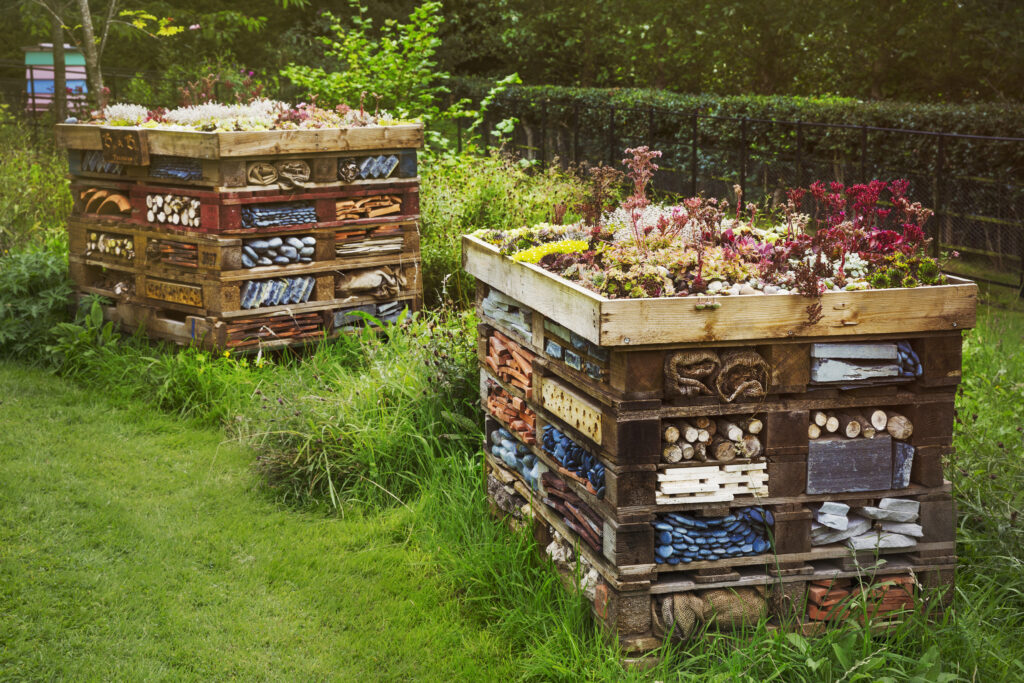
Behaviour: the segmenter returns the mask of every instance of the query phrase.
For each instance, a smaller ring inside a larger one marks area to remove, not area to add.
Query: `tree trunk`
[[[63,23],[59,17],[63,15],[62,8],[59,2],[52,2],[51,7],[53,14],[51,18],[51,30],[52,52],[54,91],[53,89],[53,109],[56,122],[62,122],[67,118],[66,77],[65,51],[64,46]]]
[[[105,98],[103,78],[100,63],[100,59],[88,0],[77,0],[81,16],[83,40],[82,48],[86,64],[86,69],[90,95],[96,101],[99,106],[103,106]]]

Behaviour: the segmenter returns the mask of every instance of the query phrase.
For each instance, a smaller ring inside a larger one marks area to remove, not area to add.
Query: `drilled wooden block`
[[[602,413],[600,407],[581,394],[558,381],[548,377],[544,377],[542,387],[542,406],[598,445],[602,444]]]

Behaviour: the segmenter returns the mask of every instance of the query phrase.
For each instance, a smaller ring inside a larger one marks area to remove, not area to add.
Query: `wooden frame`
[[[125,131],[139,131],[146,135],[149,154],[177,156],[204,159],[314,153],[330,150],[334,152],[353,152],[366,150],[417,149],[424,147],[423,124],[415,123],[384,126],[290,130],[209,132],[120,126],[107,126],[88,124],[59,124],[55,127],[58,144],[69,149],[102,150],[101,136],[104,130]]]
[[[716,297],[721,306],[718,310],[695,310],[696,298],[607,299],[532,264],[522,264],[500,254],[497,248],[469,235],[463,237],[463,264],[468,273],[602,347],[637,347],[647,345],[703,345],[740,340],[760,341],[820,337],[845,337],[873,334],[903,334],[973,328],[978,287],[969,281],[949,276],[950,284],[941,286],[825,293],[821,298],[823,319],[815,325],[807,324],[808,299],[794,295],[759,295]]]

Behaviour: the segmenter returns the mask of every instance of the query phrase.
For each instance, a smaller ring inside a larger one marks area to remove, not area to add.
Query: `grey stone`
[[[840,515],[824,514],[819,511],[816,515],[816,521],[826,527],[837,530],[846,530],[849,525],[849,519],[844,515]]]
[[[871,531],[871,532],[848,539],[846,543],[849,548],[856,550],[861,550],[914,547],[918,543],[913,538],[901,534]]]
[[[918,517],[917,512],[909,512],[886,510],[876,507],[864,507],[858,508],[858,512],[869,519],[884,521],[901,522],[914,522]]]
[[[923,537],[923,527],[919,524],[890,522],[886,521],[881,523],[882,530],[897,534],[919,538]]]
[[[830,515],[840,515],[845,516],[849,513],[850,508],[847,504],[839,502],[828,501],[823,503],[822,503],[818,510],[819,513]]]
[[[812,523],[811,540],[812,546],[825,545],[842,541],[852,537],[860,535],[868,531],[871,526],[871,521],[862,517],[855,515],[848,517],[848,527],[844,530],[836,530]]]
[[[879,501],[878,507],[884,510],[912,512],[916,515],[919,514],[920,506],[919,501],[909,499],[895,498],[884,498]]]

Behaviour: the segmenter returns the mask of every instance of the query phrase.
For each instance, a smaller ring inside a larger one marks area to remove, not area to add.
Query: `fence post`
[[[579,135],[580,109],[579,102],[575,101],[573,107],[573,142],[572,157],[574,164],[579,164]]]
[[[867,156],[868,130],[866,126],[862,124],[861,129],[861,147],[860,170],[860,183],[868,183],[867,172]]]
[[[939,135],[937,139],[936,164],[936,173],[933,185],[933,199],[932,203],[934,207],[934,233],[932,237],[932,250],[933,256],[938,257],[940,253],[941,230],[940,225],[944,217],[944,196],[945,136]]]
[[[541,167],[545,167],[547,160],[547,103],[546,101],[542,103],[540,133],[540,157]]]
[[[796,171],[797,187],[803,187],[804,183],[803,160],[802,156],[803,138],[803,127],[801,121],[796,121]]]
[[[648,106],[647,145],[649,149],[654,147],[654,106]]]
[[[489,118],[489,111],[483,110],[481,121],[482,151],[482,155],[485,156],[489,153],[489,139],[490,135]]]
[[[698,148],[699,136],[698,115],[696,109],[691,116],[691,151],[690,168],[691,173],[690,196],[697,196],[698,168]]]
[[[610,105],[609,112],[609,164],[613,166],[615,165],[616,152],[617,146],[616,141],[615,118],[615,107]]]
[[[746,193],[747,165],[748,140],[747,139],[747,127],[748,119],[744,116],[741,120],[741,141],[740,178],[740,190],[741,198],[738,204],[741,211],[743,204],[742,197],[745,197]]]

